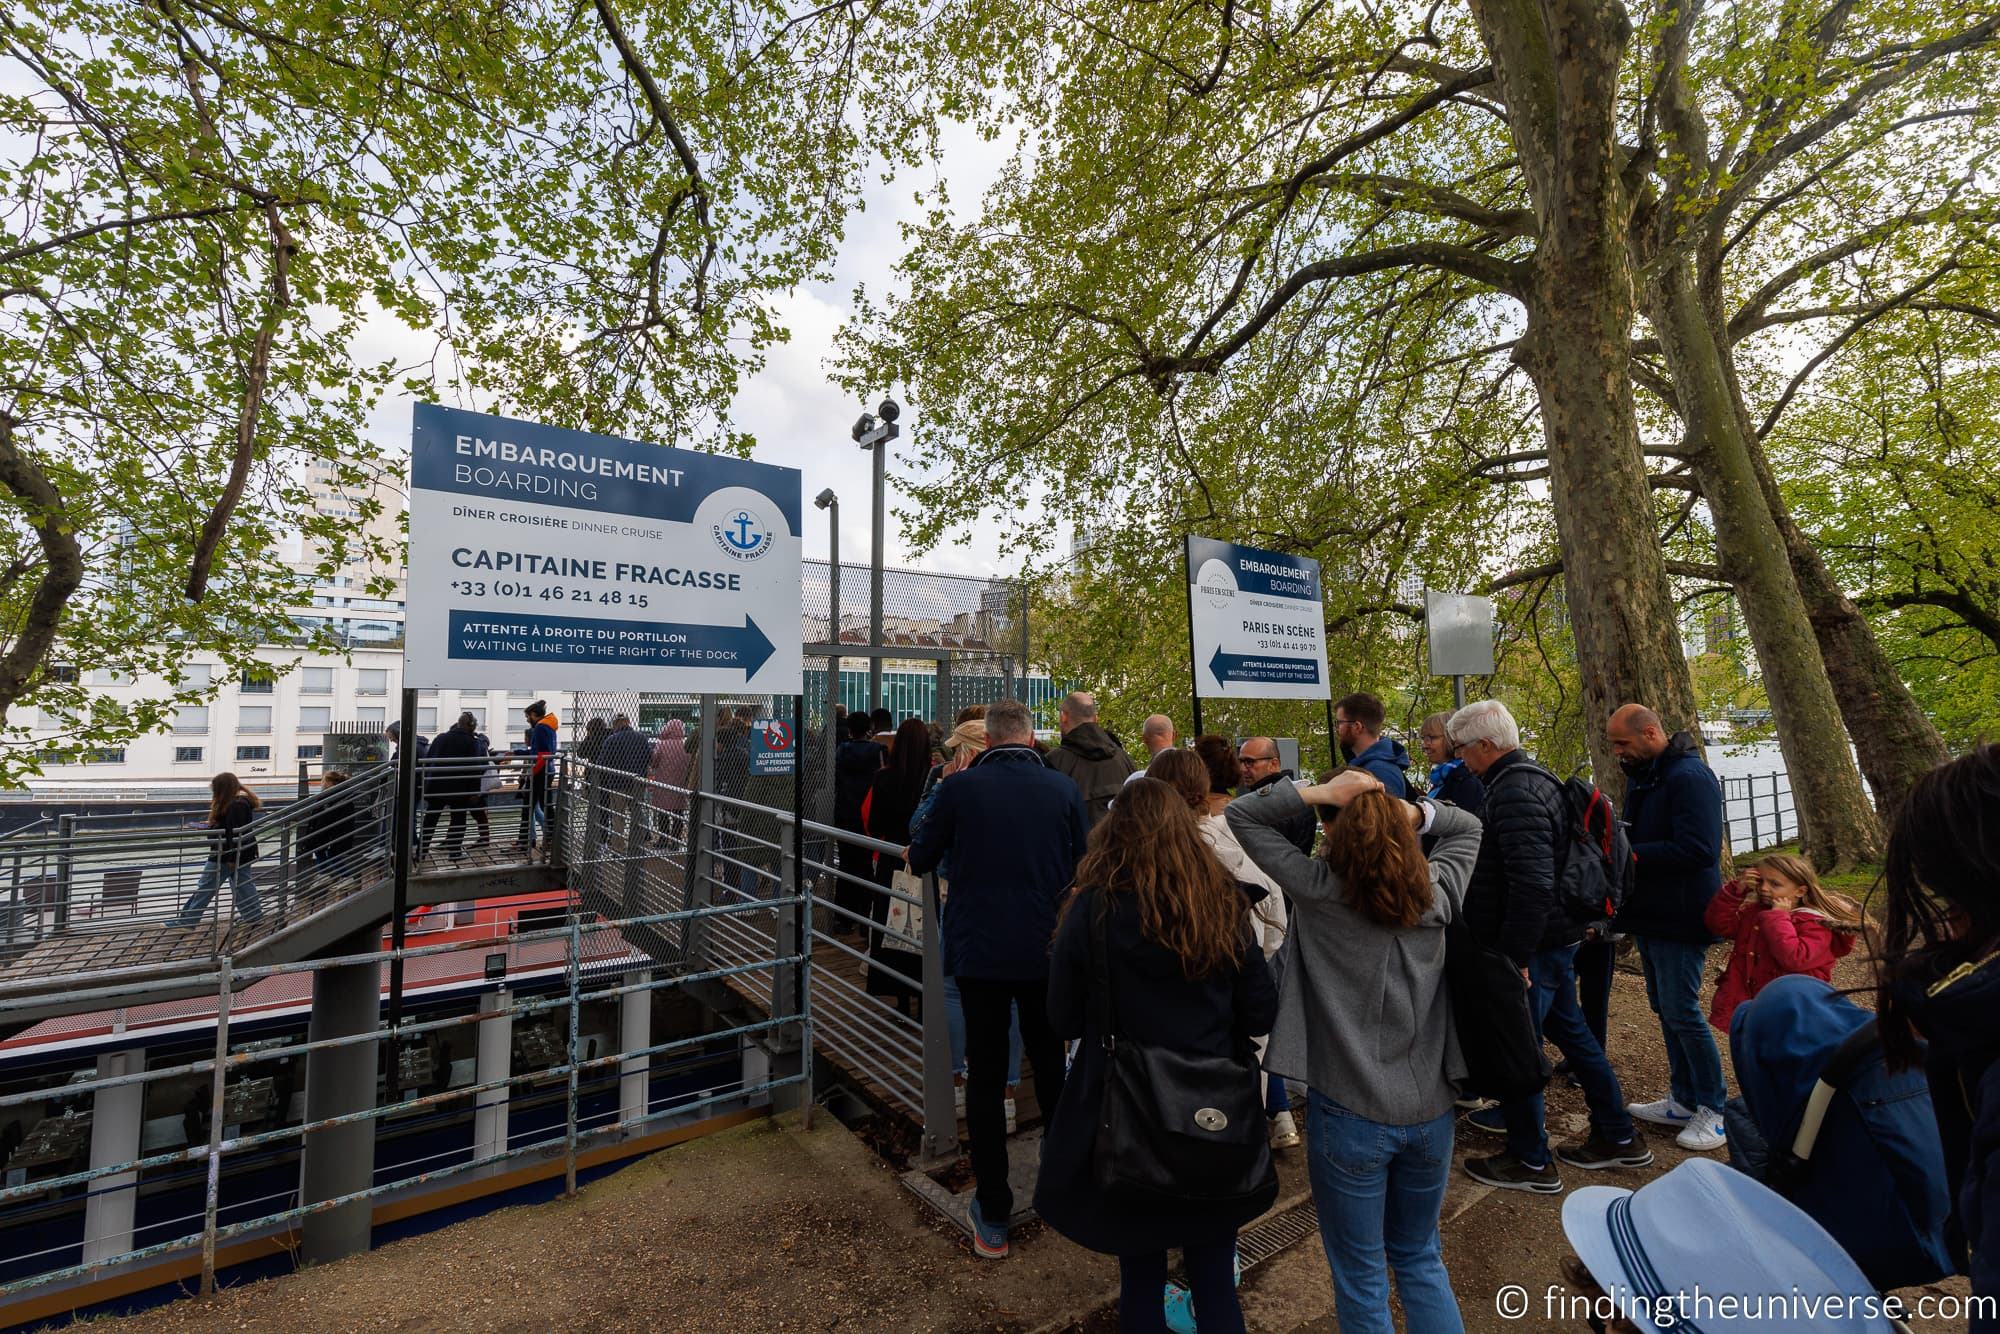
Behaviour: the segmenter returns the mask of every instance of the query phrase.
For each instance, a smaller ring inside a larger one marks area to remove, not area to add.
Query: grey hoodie
[[[1293,904],[1276,1021],[1265,1058],[1266,1070],[1297,1079],[1365,1119],[1398,1127],[1429,1121],[1449,1111],[1465,1066],[1457,1044],[1445,978],[1445,925],[1459,911],[1481,840],[1480,819],[1450,806],[1431,806],[1433,906],[1413,928],[1381,927],[1348,904],[1344,884],[1324,860],[1299,852],[1282,828],[1308,809],[1291,783],[1278,783],[1238,798],[1225,809],[1228,822],[1247,855],[1289,894]]]

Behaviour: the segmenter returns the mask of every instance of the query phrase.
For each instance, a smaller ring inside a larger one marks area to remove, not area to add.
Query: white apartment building
[[[329,632],[347,653],[317,653],[273,644],[256,655],[273,669],[218,679],[225,670],[219,663],[195,661],[183,670],[193,684],[221,686],[212,704],[178,709],[171,730],[46,766],[42,776],[29,782],[30,794],[49,797],[161,787],[198,789],[223,770],[260,785],[278,785],[295,778],[302,761],[317,767],[329,728],[383,727],[400,716],[406,580],[400,564],[383,568],[355,560],[328,581],[314,581],[308,602],[293,610],[301,629]],[[497,749],[523,739],[523,705],[544,698],[560,716],[570,703],[568,692],[425,690],[419,697],[418,732],[427,736],[454,723],[462,711],[473,712]],[[360,498],[340,486],[334,464],[316,461],[305,480],[320,514],[362,522]],[[393,550],[399,549],[404,497],[387,479],[377,478],[369,487],[382,509],[365,527]],[[132,678],[84,667],[83,683],[113,697],[135,699],[172,694],[164,678]],[[295,535],[273,555],[302,573],[313,568],[301,537]],[[34,740],[53,747],[64,734],[61,718],[37,715]],[[385,573],[395,581],[392,597],[373,596],[367,588],[372,576]]]
[[[179,708],[170,731],[140,737],[121,747],[99,751],[67,764],[51,764],[29,787],[38,796],[137,786],[201,787],[217,772],[233,771],[248,782],[279,783],[296,776],[301,760],[317,769],[327,731],[335,727],[383,727],[400,716],[403,651],[399,643],[393,648],[354,647],[347,656],[274,647],[259,651],[258,658],[273,665],[270,673],[247,672],[225,681],[211,705]],[[423,690],[418,696],[418,733],[429,736],[454,723],[462,711],[473,713],[497,750],[522,739],[526,726],[523,707],[541,698],[560,716],[568,709],[569,695],[552,689],[545,691]],[[162,678],[116,678],[110,672],[85,672],[84,683],[113,697],[139,698],[170,693]],[[215,683],[223,667],[197,661],[183,670],[194,681]],[[38,738],[56,738],[58,719],[36,718]]]

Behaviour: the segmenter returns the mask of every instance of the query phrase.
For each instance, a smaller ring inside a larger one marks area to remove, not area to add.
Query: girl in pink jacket
[[[1785,975],[1806,974],[1828,981],[1838,960],[1850,953],[1866,925],[1860,907],[1850,899],[1821,887],[1810,864],[1800,857],[1774,853],[1720,889],[1705,911],[1706,926],[1734,943],[1708,1015],[1711,1025],[1726,1033],[1735,1007],[1755,996],[1768,982]]]

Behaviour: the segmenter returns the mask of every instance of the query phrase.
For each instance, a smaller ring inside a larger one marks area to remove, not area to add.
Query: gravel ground
[[[789,1118],[743,1127],[653,1157],[588,1187],[574,1199],[509,1209],[332,1265],[227,1290],[210,1302],[186,1301],[129,1319],[136,1333],[229,1329],[308,1332],[361,1329],[503,1331],[561,1329],[1012,1331],[1114,1329],[1115,1262],[1083,1251],[1037,1225],[1017,1234],[1013,1258],[998,1265],[976,1260],[960,1239],[935,1222],[860,1140],[824,1116],[809,1134]],[[1559,1229],[1562,1198],[1489,1191],[1455,1172],[1445,1208],[1444,1247],[1469,1331],[1563,1328],[1540,1317],[1508,1323],[1495,1312],[1495,1295],[1503,1285],[1521,1283],[1539,1300],[1568,1248]],[[1254,1331],[1333,1331],[1331,1282],[1321,1249],[1309,1239],[1252,1272],[1242,1287],[1246,1318]],[[1637,972],[1619,969],[1610,1010],[1612,1058],[1630,1099],[1660,1097],[1667,1085],[1664,1051]],[[1600,1173],[1565,1170],[1566,1182],[1639,1185],[1686,1157],[1664,1131],[1645,1131],[1658,1159],[1654,1168]],[[1581,1094],[1560,1081],[1548,1095],[1552,1137],[1581,1133],[1587,1123]],[[1461,1129],[1458,1157],[1495,1151],[1497,1140]],[[1844,986],[1865,985],[1866,965],[1853,959],[1836,979]],[[1280,1157],[1291,1191],[1304,1159],[1295,1150]],[[1951,1327],[1915,1325],[1924,1334]]]

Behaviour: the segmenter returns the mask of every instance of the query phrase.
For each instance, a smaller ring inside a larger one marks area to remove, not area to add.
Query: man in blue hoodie
[[[1636,1118],[1678,1129],[1677,1144],[1695,1152],[1724,1147],[1722,1107],[1726,1093],[1718,1048],[1700,1005],[1699,995],[1711,934],[1704,922],[1707,907],[1720,885],[1722,798],[1719,782],[1701,757],[1697,743],[1687,731],[1666,734],[1660,715],[1644,705],[1626,704],[1611,715],[1606,734],[1627,778],[1623,815],[1634,857],[1634,882],[1616,918],[1617,929],[1634,937],[1643,963],[1649,1004],[1660,1021],[1668,1057],[1670,1084],[1668,1097],[1628,1108]]]
[[[967,1080],[965,1115],[976,1187],[971,1213],[975,1253],[986,1259],[1006,1256],[1013,1200],[1008,1178],[1004,1095],[1011,1015],[1017,1008],[1023,1049],[1033,1069],[1037,1101],[1047,1117],[1057,1105],[1065,1075],[1063,1049],[1046,1016],[1049,952],[1058,913],[1088,839],[1084,800],[1075,782],[1045,764],[1034,748],[1032,717],[1022,702],[1002,699],[989,707],[985,720],[988,748],[967,769],[941,780],[930,810],[905,856],[919,874],[933,871],[948,852],[953,870],[942,922],[945,972],[957,979],[966,1026]]]
[[[1406,774],[1411,762],[1410,756],[1400,742],[1382,736],[1385,714],[1383,702],[1369,692],[1355,692],[1336,703],[1335,719],[1336,731],[1343,755],[1348,764],[1364,769],[1381,781],[1387,793],[1398,800],[1410,797]]]

